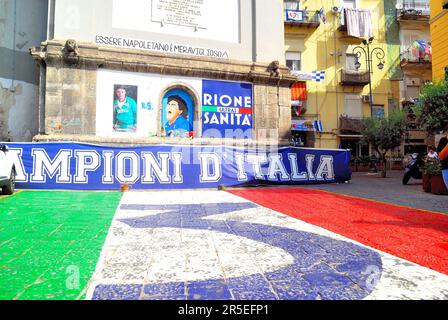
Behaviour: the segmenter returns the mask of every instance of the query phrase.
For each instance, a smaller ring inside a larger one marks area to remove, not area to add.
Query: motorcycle
[[[405,166],[405,173],[402,180],[403,185],[406,185],[409,181],[411,177],[415,179],[422,179],[422,173],[420,170],[421,166],[423,165],[423,161],[421,157],[418,153],[413,153],[415,154],[412,154],[410,159],[406,165]]]

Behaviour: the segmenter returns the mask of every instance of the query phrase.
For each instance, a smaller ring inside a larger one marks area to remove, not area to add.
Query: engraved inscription
[[[206,24],[205,20],[206,14],[206,0],[152,0],[152,13],[151,17],[153,22],[159,22],[163,24],[171,24],[191,27],[203,29],[206,29]]]

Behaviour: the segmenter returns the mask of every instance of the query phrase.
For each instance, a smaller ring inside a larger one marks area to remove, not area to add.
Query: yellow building
[[[448,48],[448,37],[447,33],[448,29],[448,0],[430,0],[431,8],[431,18],[430,22],[432,49],[433,47],[433,81],[441,80],[447,77],[448,71]]]
[[[351,148],[354,156],[370,154],[368,148],[359,145],[359,129],[360,119],[374,115],[388,114],[389,109],[398,107],[399,96],[395,96],[390,76],[392,66],[388,61],[388,51],[391,47],[387,45],[385,27],[385,8],[384,1],[344,0],[339,1],[331,0],[314,1],[309,0],[285,1],[285,41],[286,63],[298,78],[305,80],[307,94],[304,100],[299,102],[297,108],[292,110],[293,120],[300,126],[317,120],[322,123],[323,130],[305,130],[297,133],[306,146],[320,148]],[[369,45],[369,53],[373,51],[371,69],[372,102],[370,104],[369,76],[365,53],[359,47],[367,51],[367,46],[362,42],[368,38],[349,36],[347,29],[346,8],[366,9],[370,11],[373,41]]]

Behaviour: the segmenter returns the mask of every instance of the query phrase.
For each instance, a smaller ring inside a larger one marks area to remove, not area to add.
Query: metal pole
[[[370,98],[369,101],[371,117],[373,116],[373,103],[372,86],[372,81],[371,77],[372,71],[372,67],[371,63],[372,63],[371,55],[369,47],[369,45],[367,42],[367,58],[369,77],[369,94]]]

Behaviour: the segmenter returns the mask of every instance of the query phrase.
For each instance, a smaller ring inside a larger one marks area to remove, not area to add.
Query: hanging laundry
[[[425,49],[425,59],[428,60],[432,60],[432,49],[431,44],[429,41]]]
[[[358,9],[346,8],[345,10],[346,14],[347,34],[351,36],[358,37],[362,37],[369,38],[373,36],[371,16],[371,10]]]
[[[423,59],[425,55],[426,41],[422,40],[417,40],[419,46],[419,50],[418,57],[419,59]]]
[[[413,58],[418,59],[419,57],[420,45],[418,41],[416,40],[415,40],[410,47],[410,51]]]

